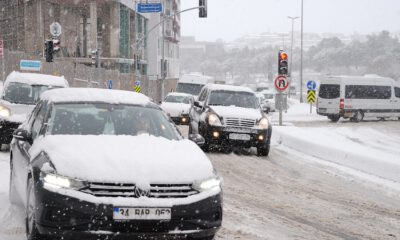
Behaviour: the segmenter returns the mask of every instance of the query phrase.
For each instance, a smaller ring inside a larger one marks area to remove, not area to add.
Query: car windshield
[[[40,95],[45,91],[51,89],[58,88],[60,87],[56,87],[44,85],[31,85],[23,83],[17,82],[10,82],[6,87],[4,94],[3,99],[9,102],[17,104],[23,104],[32,105],[36,104],[39,100]]]
[[[190,97],[188,96],[171,95],[170,95],[169,95],[165,98],[164,102],[177,103],[191,104],[190,103]]]
[[[274,94],[272,93],[265,93],[263,94],[265,99],[274,99]]]
[[[159,137],[163,137],[172,140],[176,140],[180,139],[180,134],[164,113],[157,109],[148,107],[128,105],[118,105],[103,103],[70,103],[66,104],[55,104],[52,111],[49,123],[48,133],[52,135],[133,135],[147,134]]]
[[[229,91],[223,90],[218,90],[216,91],[212,91],[209,98],[208,105],[213,106],[233,106],[245,108],[257,108],[258,106],[258,101],[254,93],[246,92]]]
[[[200,84],[184,83],[178,83],[177,88],[177,92],[180,92],[189,94],[197,96],[200,92],[204,85]]]

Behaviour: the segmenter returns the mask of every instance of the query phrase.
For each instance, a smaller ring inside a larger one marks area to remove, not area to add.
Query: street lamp
[[[288,16],[289,19],[291,19],[292,23],[291,39],[291,43],[290,58],[289,76],[291,77],[292,69],[292,65],[293,51],[294,35],[294,21],[300,17],[294,17]]]

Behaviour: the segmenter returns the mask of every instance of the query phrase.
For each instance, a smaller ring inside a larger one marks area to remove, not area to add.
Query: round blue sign
[[[311,80],[307,82],[307,88],[310,90],[315,90],[316,89],[316,85],[317,85],[315,81]]]

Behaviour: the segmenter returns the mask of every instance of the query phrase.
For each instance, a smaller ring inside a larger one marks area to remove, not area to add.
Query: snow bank
[[[356,130],[349,128],[345,128],[334,131],[332,128],[320,128],[309,127],[305,128],[293,127],[282,127],[274,126],[273,140],[286,146],[309,155],[338,164],[348,167],[392,181],[400,182],[400,150],[398,146],[400,146],[400,140],[396,143],[383,133],[369,129],[363,130]],[[383,144],[371,143],[371,136]],[[385,145],[397,144],[397,146],[389,146],[385,148]],[[358,136],[358,138],[352,138],[352,136]]]

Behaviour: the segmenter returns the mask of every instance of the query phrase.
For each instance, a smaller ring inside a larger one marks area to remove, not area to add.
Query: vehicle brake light
[[[344,99],[340,99],[340,104],[339,108],[342,109],[344,109]]]

